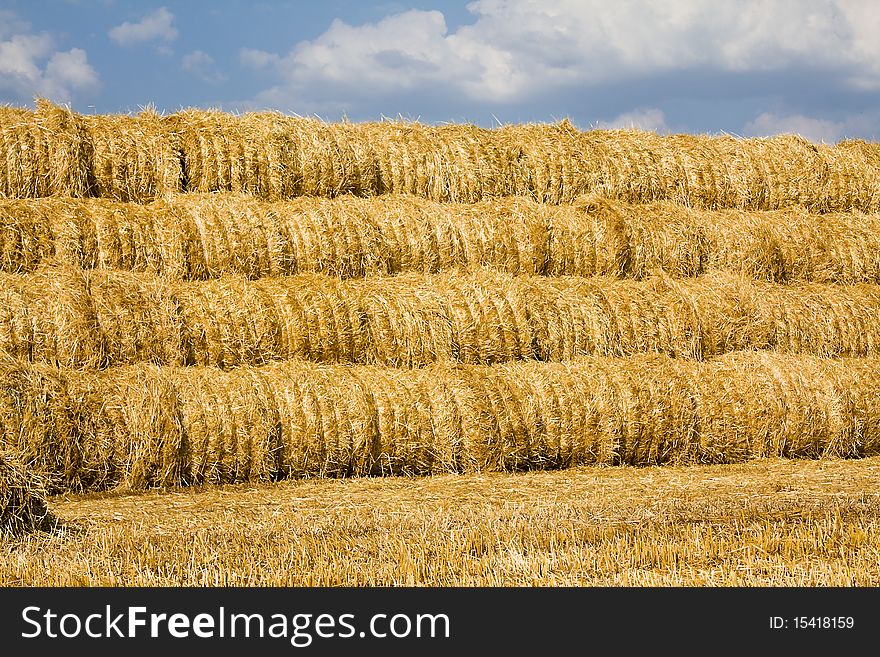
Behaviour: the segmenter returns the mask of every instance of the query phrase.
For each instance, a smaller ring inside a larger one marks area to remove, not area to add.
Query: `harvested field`
[[[693,277],[714,268],[772,282],[880,283],[880,215],[854,212],[814,215],[802,208],[755,212],[734,210],[704,211],[668,202],[634,205],[595,196],[581,197],[569,205],[540,204],[520,196],[472,203],[439,203],[412,196],[390,194],[368,199],[348,196],[333,199],[304,198],[268,203],[241,194],[175,194],[149,204],[119,203],[103,199],[14,199],[0,201],[0,270],[16,274],[32,271],[49,258],[78,267],[145,271],[173,279],[202,280],[229,274],[252,278],[315,272],[345,278],[404,273],[435,273],[454,268],[491,269],[512,274],[595,276],[645,278],[660,269],[675,277]]]
[[[0,543],[0,580],[15,586],[543,586],[782,586],[877,587],[880,581],[877,545],[880,540],[880,457],[851,460],[833,459],[799,460],[767,458],[740,464],[602,468],[587,467],[516,474],[498,473],[296,481],[147,491],[136,493],[68,494],[48,498],[59,529]]]
[[[874,402],[880,392],[877,359],[830,359],[765,352],[739,352],[703,362],[681,360],[663,355],[583,359],[561,363],[514,363],[488,367],[440,364],[419,370],[366,367],[324,366],[297,361],[227,371],[198,367],[180,368],[139,365],[84,376],[72,370],[21,365],[6,371],[3,401],[3,446],[19,451],[57,490],[266,481],[292,477],[528,470],[591,465],[646,465],[670,463],[732,463],[758,458],[864,457],[880,453],[880,415]]]

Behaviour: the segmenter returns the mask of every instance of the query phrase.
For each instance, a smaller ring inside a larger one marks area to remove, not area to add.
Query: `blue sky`
[[[880,7],[876,0],[617,0],[479,0],[468,2],[359,2],[348,0],[250,2],[234,0],[159,2],[120,0],[0,0],[0,102],[30,106],[37,94],[68,103],[81,113],[129,112],[151,103],[164,113],[188,106],[217,107],[232,111],[269,108],[328,119],[372,120],[398,116],[433,123],[452,121],[491,126],[498,122],[553,121],[567,117],[580,127],[636,126],[661,132],[728,133],[751,136],[792,132],[828,144],[845,137],[880,139]]]

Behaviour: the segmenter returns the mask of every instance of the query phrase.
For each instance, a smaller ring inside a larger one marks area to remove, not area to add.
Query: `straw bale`
[[[179,371],[175,379],[181,403],[181,423],[187,446],[187,480],[193,484],[270,481],[278,477],[281,467],[281,418],[270,387],[261,371],[243,366],[233,374],[210,368],[197,367]]]
[[[632,261],[630,224],[620,205],[595,195],[579,197],[572,205],[562,205],[551,211],[549,226],[548,262],[545,274],[552,276],[571,275],[580,276],[611,276],[624,277],[632,271]]]
[[[836,442],[845,428],[840,394],[823,375],[823,360],[804,356],[795,357],[757,352],[741,352],[728,355],[707,363],[696,371],[697,406],[700,418],[700,460],[707,462],[730,462],[770,456],[793,457],[817,457],[825,451],[825,447]]]
[[[94,306],[88,287],[88,282],[82,270],[66,267],[53,266],[48,262],[34,273],[24,277],[2,278],[2,288],[11,285],[14,299],[14,317],[12,321],[16,336],[26,338],[27,344],[15,343],[11,353],[37,361],[42,361],[72,367],[100,366],[103,360],[103,352],[100,337],[96,329],[96,319]],[[21,326],[27,321],[29,325]]]
[[[35,270],[43,259],[51,257],[54,253],[54,240],[47,206],[28,200],[11,200],[0,203],[0,271],[11,273],[25,273]]]
[[[379,193],[411,194],[435,201],[450,200],[443,179],[443,158],[436,145],[428,136],[426,127],[419,124],[400,121],[381,121],[361,124],[360,128],[372,145],[377,157],[380,184]]]
[[[282,420],[284,443],[284,471],[287,476],[355,476],[370,474],[379,462],[380,444],[373,400],[366,386],[345,367],[304,365],[300,367],[270,366],[266,371],[266,375],[272,383]]]
[[[146,202],[166,194],[182,191],[182,172],[181,159],[167,124],[153,108],[147,108],[136,116],[124,115],[91,115],[82,117],[92,149],[93,160],[90,168],[92,181],[91,195],[122,201]]]
[[[504,149],[488,136],[485,130],[472,125],[460,124],[447,124],[426,129],[427,140],[435,149],[439,150],[440,166],[438,173],[440,181],[436,196],[430,197],[437,201],[461,203],[472,203],[495,196],[509,196],[514,190],[510,181]]]
[[[92,444],[106,455],[105,484],[131,490],[136,490],[157,486],[175,486],[188,481],[187,466],[191,447],[187,444],[181,413],[182,404],[175,383],[173,370],[153,365],[139,364],[111,369],[97,376],[83,398],[82,406],[89,415]]]
[[[182,330],[178,307],[170,286],[158,278],[122,271],[91,270],[87,275],[89,289],[95,311],[95,319],[105,365],[119,365],[140,362],[151,362],[157,364],[184,364]]]
[[[461,245],[460,251],[461,265],[469,269],[487,268],[511,274],[544,274],[550,255],[550,214],[546,208],[529,200],[516,198],[492,199],[470,205],[458,204],[446,208],[430,207],[429,211],[438,239],[440,269],[449,269],[457,260],[446,257],[447,252],[458,250],[444,248],[448,242],[438,237],[442,234],[458,237],[455,241]]]
[[[436,439],[429,397],[421,377],[414,376],[411,371],[394,368],[358,367],[351,370],[352,375],[369,395],[369,402],[378,445],[375,461],[370,470],[371,475],[426,475],[435,473],[448,472],[454,463],[454,454],[450,445]]]
[[[442,289],[450,311],[450,317],[455,337],[453,347],[453,358],[464,363],[485,364],[534,357],[533,337],[522,287],[510,276],[489,273],[468,275],[456,273],[434,277],[431,284]]]
[[[64,371],[44,364],[31,364],[4,356],[0,362],[0,447],[14,451],[27,464],[28,469],[45,480],[48,491],[53,493],[66,488],[79,488],[81,483],[82,445],[78,439],[76,409],[68,391],[68,377]]]
[[[366,279],[365,283],[350,287],[350,293],[364,317],[365,362],[398,367],[420,367],[438,360],[450,360],[456,357],[455,347],[463,341],[452,319],[453,312],[443,291],[423,278],[417,278],[411,275],[402,275],[389,279]]]
[[[204,264],[204,270],[191,266],[189,279],[216,278],[229,273],[251,278],[257,278],[278,272],[279,247],[280,237],[277,225],[273,222],[265,205],[237,195],[217,194],[187,194],[171,198],[169,211],[188,229],[184,234],[196,242],[188,247],[192,251],[200,251],[199,265]]]
[[[5,162],[4,175],[0,176],[0,196],[15,198],[27,198],[53,196],[87,196],[90,188],[91,147],[81,118],[67,107],[57,106],[44,99],[37,99],[35,111],[10,107],[0,107],[0,162]]]
[[[363,320],[354,295],[349,293],[341,282],[335,279],[319,275],[303,275],[294,277],[284,277],[255,281],[252,287],[262,301],[277,331],[277,345],[282,358],[302,357],[319,362],[363,362],[367,350]]]
[[[826,375],[833,383],[840,397],[841,411],[846,423],[844,429],[839,438],[825,447],[823,454],[834,457],[868,457],[880,454],[880,405],[876,404],[880,396],[880,368],[876,359],[871,358],[863,359],[842,358],[833,360],[829,359],[821,361]]]
[[[760,287],[761,313],[771,327],[770,344],[780,351],[811,354],[828,357],[847,356],[875,356],[880,346],[880,287],[862,284],[843,288],[817,284],[796,284],[790,288],[766,285]]]
[[[668,182],[664,197],[670,200],[688,207],[711,209],[734,207],[736,199],[729,163],[723,155],[723,150],[718,147],[730,142],[729,138],[678,134],[666,136],[663,140],[660,149],[665,178]]]
[[[493,131],[493,139],[502,150],[506,163],[503,175],[510,180],[505,190],[517,195],[529,196],[539,202],[556,203],[569,202],[579,195],[597,190],[603,178],[596,165],[596,148],[567,119],[555,124],[529,124],[501,126]]]
[[[382,210],[384,204],[351,196],[331,200],[314,198],[292,200],[267,206],[267,222],[278,236],[274,269],[283,274],[312,273],[323,273],[344,278],[361,277],[372,274],[388,273],[388,248],[378,227],[375,215]]]
[[[703,358],[703,329],[699,311],[691,295],[687,293],[682,284],[664,276],[657,276],[643,282],[564,277],[551,280],[550,284],[566,292],[587,299],[592,308],[603,308],[607,319],[601,317],[598,326],[593,322],[591,342],[601,349],[598,353],[606,355],[625,355],[648,352],[661,352],[688,358]],[[599,341],[606,335],[610,332],[610,337],[604,345]]]
[[[648,205],[623,207],[629,238],[629,267],[626,274],[635,278],[645,278],[659,270],[676,277],[691,277],[700,275],[705,271],[710,255],[710,237],[698,220],[699,214],[681,205],[666,201],[660,201]]]
[[[811,206],[817,212],[837,211],[844,212],[855,210],[874,212],[880,211],[880,149],[876,142],[867,142],[863,140],[843,140],[835,145],[821,145],[817,147],[826,165],[827,177],[825,186],[820,190],[819,197]]]
[[[5,539],[22,535],[37,530],[50,528],[54,523],[54,518],[50,513],[46,502],[47,490],[42,478],[30,471],[17,455],[7,450],[0,449],[0,537]]]
[[[199,282],[184,282],[173,285],[173,297],[178,305],[185,364],[206,365],[227,368],[245,364],[260,364],[279,358],[279,326],[256,286],[241,277],[229,276],[221,279]]]

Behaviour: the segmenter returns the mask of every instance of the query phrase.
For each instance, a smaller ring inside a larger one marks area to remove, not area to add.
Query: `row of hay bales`
[[[578,130],[571,123],[509,125],[491,129],[459,124],[433,126],[404,122],[330,123],[272,112],[229,113],[187,109],[163,117],[149,109],[138,115],[81,115],[39,100],[36,110],[0,107],[0,197],[91,196],[142,202],[170,192],[240,192],[266,199],[351,194],[367,196],[389,193],[407,193],[438,201],[473,202],[489,197],[520,195],[551,203],[564,203],[590,192],[634,203],[666,199],[701,208],[776,209],[799,203],[817,212],[858,210],[880,212],[880,144],[849,139],[836,145],[816,145],[796,136],[744,139],[727,136],[662,135],[636,130]]]
[[[674,276],[695,276],[712,269],[736,272],[761,280],[880,284],[880,214],[844,213],[813,214],[800,207],[774,211],[700,210],[664,201],[639,206],[587,195],[568,205],[550,205],[519,197],[486,200],[471,204],[441,203],[410,196],[303,198],[271,203],[236,194],[181,194],[147,204],[120,203],[103,199],[46,199],[0,200],[0,271],[24,274],[51,260],[77,267],[142,271],[172,279],[201,280],[233,274],[250,278],[316,273],[348,278],[402,273],[434,273],[454,268],[487,268],[512,274],[595,276],[645,278],[660,269]]]
[[[315,274],[250,280],[236,276],[197,282],[172,281],[133,272],[47,267],[27,276],[0,274],[0,351],[15,358],[79,368],[100,368],[142,362],[169,365],[206,365],[229,368],[295,358],[324,363],[352,363],[418,367],[437,361],[488,364],[517,360],[561,361],[585,355],[627,356],[636,353],[659,352],[692,360],[744,349],[767,349],[824,356],[870,357],[880,354],[880,285],[773,284],[719,271],[689,280],[658,276],[643,280],[571,277],[514,276],[495,272],[449,272],[433,275],[416,274],[344,280]]]
[[[516,363],[489,367],[443,364],[420,370],[318,365],[294,361],[257,368],[218,369],[139,366],[87,373],[9,361],[0,368],[0,435],[5,446],[22,454],[33,471],[46,478],[54,491],[274,480],[288,477],[405,474],[557,468],[585,464],[724,463],[764,457],[870,456],[880,452],[880,367],[875,359],[825,359],[765,352],[740,352],[703,362],[644,355],[627,358],[591,358],[565,363]]]

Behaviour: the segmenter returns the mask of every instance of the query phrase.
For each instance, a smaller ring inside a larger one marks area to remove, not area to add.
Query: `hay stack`
[[[45,485],[39,476],[35,475],[12,454],[4,450],[0,450],[0,537],[6,539],[51,526],[53,519],[47,507]]]
[[[122,115],[91,115],[82,117],[91,146],[93,160],[90,168],[91,174],[91,195],[121,201],[146,202],[167,194],[182,191],[182,172],[181,159],[166,123],[154,109],[148,108],[136,116]]]
[[[91,146],[81,118],[66,107],[56,106],[44,99],[36,99],[36,111],[4,106],[0,108],[0,160],[5,164],[0,175],[0,197],[25,198],[56,196],[87,196],[90,188]]]

